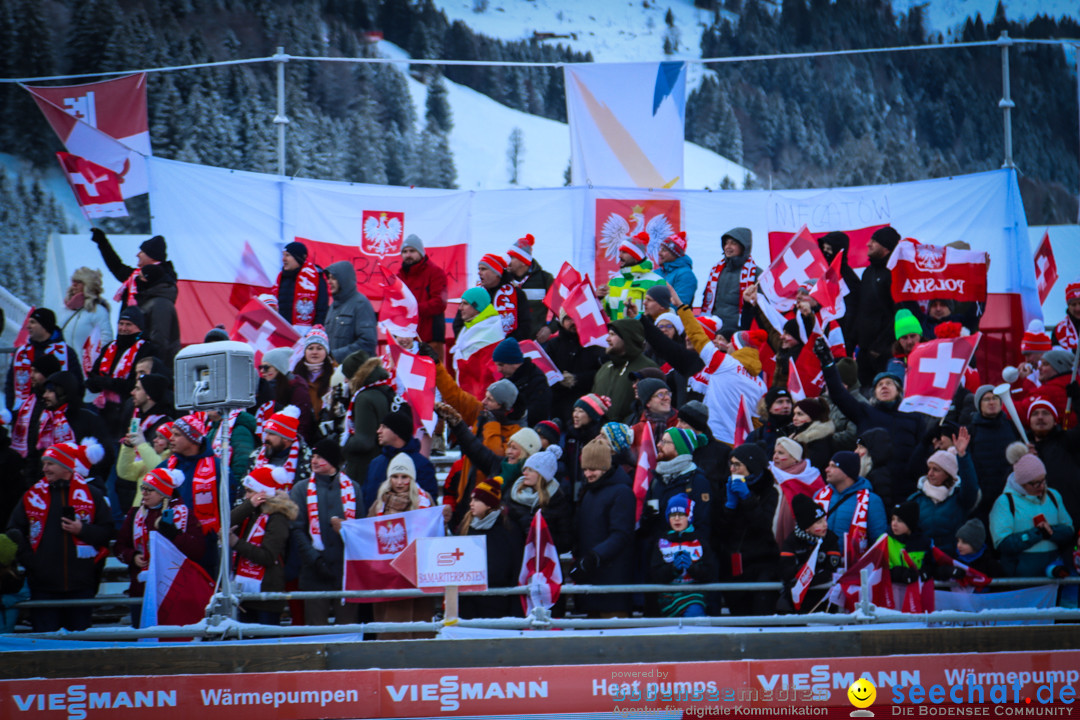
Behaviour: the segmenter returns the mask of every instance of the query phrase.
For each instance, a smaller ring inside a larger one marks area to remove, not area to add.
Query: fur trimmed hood
[[[835,432],[835,425],[830,421],[813,421],[808,425],[806,429],[793,435],[792,439],[804,445],[832,436]]]
[[[295,520],[299,515],[299,508],[287,493],[283,491],[278,491],[273,497],[268,497],[259,509],[266,514],[272,514],[276,513],[281,514],[291,521]]]

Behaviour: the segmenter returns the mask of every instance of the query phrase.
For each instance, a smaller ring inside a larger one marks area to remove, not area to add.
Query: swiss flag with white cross
[[[434,406],[435,402],[436,370],[434,361],[428,357],[417,355],[401,348],[392,338],[387,345],[394,367],[395,382],[398,389],[408,403],[413,412],[414,430],[422,426],[429,434],[433,432],[437,422]]]
[[[799,287],[822,277],[827,271],[829,266],[821,252],[817,242],[806,226],[803,226],[777,255],[767,270],[761,277],[761,284],[766,293],[782,312],[791,308],[797,295]]]
[[[299,336],[295,329],[280,315],[259,299],[253,297],[238,313],[230,335],[231,340],[248,343],[255,351],[255,363],[259,364],[264,353],[279,347],[292,347],[299,341]]]
[[[607,318],[604,314],[587,274],[584,279],[566,296],[563,306],[568,316],[574,321],[580,341],[583,347],[595,346],[600,347],[607,347]]]
[[[557,318],[560,309],[572,290],[581,282],[581,275],[568,262],[564,262],[545,296],[544,302]]]
[[[920,412],[936,417],[945,416],[981,337],[980,332],[966,337],[940,339],[920,344],[909,355],[903,398],[899,410],[906,412]]]
[[[1043,237],[1034,256],[1035,269],[1040,305],[1045,302],[1058,278],[1056,263],[1049,237],[1048,230]]]

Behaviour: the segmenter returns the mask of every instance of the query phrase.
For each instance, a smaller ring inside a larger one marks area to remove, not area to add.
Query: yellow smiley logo
[[[864,678],[860,678],[853,683],[848,689],[847,695],[849,700],[854,707],[864,709],[872,705],[876,698],[876,689],[872,682]]]

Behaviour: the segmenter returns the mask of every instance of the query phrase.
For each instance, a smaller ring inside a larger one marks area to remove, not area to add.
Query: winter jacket
[[[26,571],[26,578],[32,592],[55,593],[95,592],[98,584],[98,563],[93,556],[80,558],[71,534],[61,529],[62,509],[68,504],[69,484],[65,482],[54,482],[49,485],[50,499],[48,513],[44,522],[40,541],[36,550],[30,545],[30,523],[22,500],[17,504],[7,524],[8,531],[17,530],[23,535],[17,541],[17,559]],[[88,485],[94,508],[94,515],[90,522],[84,522],[78,538],[95,550],[105,549],[113,535],[112,516],[104,496],[94,485]]]
[[[1080,519],[1080,427],[1074,427],[1067,431],[1056,427],[1043,439],[1034,439],[1035,450],[1047,469],[1047,485],[1060,494],[1066,510],[1073,519]]]
[[[774,576],[779,551],[772,526],[781,494],[771,473],[766,470],[755,481],[747,477],[750,496],[739,502],[736,508],[724,507],[723,525],[717,529],[716,536],[719,541],[719,550],[722,559],[721,566],[727,569],[726,577],[735,580],[739,579],[730,563],[731,555],[740,554],[744,573],[756,569],[768,568],[770,576]]]
[[[338,365],[352,352],[361,349],[371,354],[375,352],[377,336],[376,325],[377,319],[372,305],[364,295],[358,292],[356,272],[351,262],[340,261],[327,266],[326,272],[335,278],[339,286],[339,291],[333,297],[325,318],[325,327],[330,343],[330,355]]]
[[[831,421],[813,421],[807,425],[795,431],[790,437],[803,446],[803,458],[808,460],[823,475],[833,455],[837,450],[833,440],[835,429]]]
[[[503,452],[496,452],[487,446],[480,437],[471,432],[467,425],[463,422],[459,422],[452,425],[450,429],[460,448],[463,456],[467,458],[479,472],[488,478],[501,477],[503,484],[502,491],[506,493],[521,474],[524,458],[515,463],[510,463],[504,456]]]
[[[14,414],[16,410],[15,402],[14,365],[11,361],[13,358],[7,357],[8,367],[5,382],[5,393],[6,407]],[[78,355],[71,346],[67,344],[66,351],[68,361],[65,370],[72,373],[78,381],[82,381],[83,373]],[[63,335],[58,329],[46,341],[38,342],[28,339],[26,344],[32,347],[34,351],[34,357],[40,357],[49,345],[65,339]],[[21,349],[17,348],[16,353]]]
[[[982,493],[978,513],[982,517],[987,517],[994,502],[1004,489],[1006,479],[1011,469],[1006,459],[1005,450],[1009,444],[1019,439],[1016,428],[1003,408],[996,418],[988,418],[976,412],[968,429],[970,441],[968,454],[974,467]]]
[[[830,365],[823,373],[830,397],[856,425],[860,434],[872,428],[881,427],[889,432],[892,442],[892,458],[889,464],[893,497],[904,497],[913,490],[913,479],[908,478],[906,472],[907,458],[914,452],[922,433],[923,419],[918,413],[898,411],[899,399],[887,405],[872,401],[868,404],[857,401],[842,383],[835,365]]]
[[[136,280],[136,301],[145,318],[145,326],[141,328],[144,335],[156,348],[156,355],[163,360],[171,372],[174,357],[180,348],[180,329],[176,306],[178,294],[177,275],[172,263],[168,260],[142,268],[142,278]],[[104,234],[95,233],[95,241],[109,270],[119,282],[124,283],[136,269],[123,263]],[[119,301],[121,308],[128,303],[126,291]]]
[[[687,379],[700,372],[704,367],[704,362],[699,354],[686,346],[685,340],[680,334],[674,339],[670,338],[662,331],[656,328],[654,319],[643,314],[640,320],[643,328],[650,355],[661,367],[668,366],[666,379],[673,396],[673,407],[680,407],[687,399]]]
[[[890,463],[892,456],[892,439],[885,428],[873,428],[859,435],[859,441],[867,450],[872,467],[864,476],[871,484],[873,492],[879,496],[886,507],[891,507],[893,503],[892,486]],[[896,501],[902,496],[896,495]]]
[[[977,475],[971,452],[958,458],[960,480],[954,484],[948,497],[940,503],[936,503],[922,490],[928,481],[924,475],[917,483],[919,489],[908,497],[907,501],[913,501],[919,506],[919,528],[937,547],[948,548],[955,543],[956,532],[970,515],[975,506],[979,494],[981,478]]]
[[[106,400],[102,413],[111,434],[117,438],[127,433],[120,409],[124,399],[128,398],[138,379],[135,370],[137,363],[144,358],[158,354],[153,342],[143,332],[129,335],[118,335],[115,341],[116,351],[113,361],[113,369],[115,369],[123,354],[140,340],[145,341],[136,353],[128,374],[123,377],[113,377],[112,372],[102,373],[101,366],[107,346],[103,346],[86,379],[86,388],[93,393],[110,392],[119,396],[119,401]]]
[[[296,374],[290,373],[286,377],[279,374],[275,382],[287,382],[289,386],[288,401],[285,405],[277,402],[274,386],[260,379],[259,388],[257,395],[257,406],[271,400],[275,400],[274,413],[279,412],[287,405],[296,406],[300,411],[298,426],[298,434],[309,441],[316,435],[317,431],[308,380]]]
[[[512,277],[513,284],[522,290],[528,303],[531,331],[533,336],[546,325],[549,311],[544,301],[547,292],[554,282],[552,274],[544,270],[538,262],[534,260],[531,264],[523,278]]]
[[[491,527],[483,530],[469,527],[466,536],[486,536],[488,583],[489,588],[517,586],[522,561],[523,538],[502,509],[494,509],[500,516]],[[459,617],[466,619],[477,618],[522,617],[523,609],[518,595],[505,596],[465,596],[459,600]]]
[[[808,590],[798,608],[796,609],[792,593],[798,574],[811,558],[811,553],[817,548],[816,560],[811,564],[814,574],[809,586],[819,585],[830,582],[834,573],[842,564],[842,553],[839,539],[835,533],[827,530],[819,548],[818,539],[803,532],[792,531],[784,541],[780,548],[779,576],[784,586],[777,605],[778,612],[789,613],[797,611],[810,612],[823,597],[825,590]]]
[[[178,495],[189,511],[189,517],[194,519],[193,477],[199,461],[207,456],[211,458],[217,472],[217,485],[220,486],[220,466],[219,461],[212,451],[206,448],[208,443],[204,442],[195,456],[176,455],[175,469],[183,473],[186,478],[176,491]],[[219,559],[218,536],[217,531],[204,534],[204,551],[196,560],[212,577],[216,577]],[[230,477],[230,498],[235,498],[239,496],[239,490],[242,477]],[[168,459],[164,459],[161,467],[167,466]]]
[[[1012,482],[1007,481],[1005,490],[995,502],[990,514],[990,534],[999,553],[1004,575],[1026,577],[1044,575],[1046,568],[1055,558],[1075,537],[1072,518],[1066,509],[1059,493],[1049,487],[1042,499],[1018,491]],[[1050,538],[1045,538],[1034,526],[1034,518],[1041,514],[1054,531]]]
[[[640,309],[647,291],[652,287],[656,285],[666,284],[662,277],[653,271],[653,266],[650,260],[645,260],[635,266],[621,267],[608,281],[608,294],[604,301],[604,310],[612,321],[620,320],[625,318],[624,308],[627,302],[631,301]]]
[[[509,488],[504,485],[503,492],[503,501],[510,518],[523,538],[527,538],[534,517],[539,509],[547,526],[557,550],[560,554],[571,550],[573,546],[573,507],[570,497],[563,489],[557,480],[544,481],[549,494],[548,505],[540,509],[538,504],[533,504],[536,500],[536,493],[527,493],[523,478],[519,477]]]
[[[628,584],[633,579],[634,556],[634,532],[636,504],[629,476],[619,467],[613,467],[594,482],[587,484],[575,517],[574,558],[579,561],[589,553],[595,553],[599,560],[597,568],[583,580],[587,583],[599,585]],[[575,595],[575,603],[584,613],[627,612],[631,605],[626,594]]]
[[[57,314],[57,320],[59,327],[78,357],[83,361],[84,346],[90,337],[97,333],[101,347],[105,346],[114,339],[114,332],[108,308],[100,300],[91,311],[84,307],[74,311],[65,307]],[[86,360],[87,364],[92,363],[96,360],[96,355]]]
[[[572,374],[575,383],[570,387],[557,382],[552,388],[552,415],[561,419],[565,428],[569,425],[573,405],[576,400],[592,391],[596,374],[606,359],[604,349],[595,346],[582,347],[579,335],[563,328],[544,344],[544,348],[554,364],[565,374]]]
[[[564,478],[564,488],[569,494],[575,504],[579,502],[583,494],[586,482],[580,463],[580,451],[599,434],[602,426],[600,422],[591,422],[581,427],[568,426],[565,434],[563,458],[565,462],[566,474]]]
[[[142,480],[146,474],[157,467],[168,458],[171,453],[167,446],[160,456],[149,442],[145,442],[133,447],[121,443],[117,454],[116,473],[119,479],[138,484],[133,498],[132,507],[138,507],[141,503],[140,489]],[[244,462],[248,460],[245,455]]]
[[[286,321],[291,323],[294,316],[294,300],[297,274],[303,269],[303,265],[291,270],[282,270],[276,279],[278,307],[278,312]],[[314,267],[317,274],[317,284],[314,319],[311,325],[324,325],[329,305],[329,295],[325,278],[320,267],[316,265]]]
[[[368,471],[363,486],[364,507],[369,507],[376,500],[379,487],[388,478],[387,471],[390,461],[398,454],[405,453],[413,460],[416,471],[416,479],[417,485],[434,499],[438,497],[438,489],[434,467],[429,459],[420,453],[420,442],[415,438],[410,438],[402,448],[396,448],[388,446],[381,446],[379,454],[368,464]]]
[[[751,431],[747,436],[744,442],[752,443],[759,446],[765,453],[768,458],[772,457],[775,447],[775,443],[778,438],[787,435],[785,431],[790,430],[791,415],[781,416],[767,415],[765,422]]]
[[[294,485],[290,493],[291,500],[298,507],[298,513],[292,525],[293,538],[291,547],[299,554],[301,567],[299,578],[299,590],[341,590],[344,574],[344,545],[341,535],[332,528],[331,517],[346,518],[341,496],[340,473],[333,476],[315,475]],[[317,550],[312,543],[307,503],[307,490],[313,481],[316,488],[316,504],[320,534],[324,547],[322,551]],[[358,482],[351,481],[356,500],[355,517],[364,517],[363,495]]]
[[[857,495],[862,489],[870,490],[867,517],[867,540],[871,544],[888,531],[888,518],[881,498],[873,492],[869,481],[861,477],[839,495],[834,491],[828,509],[828,528],[841,539],[850,529],[857,505]]]
[[[165,503],[158,507],[147,510],[145,521],[147,532],[160,532],[179,550],[193,560],[198,560],[204,551],[204,539],[198,522],[190,514],[184,530],[180,530],[175,525],[162,522],[158,525]],[[134,528],[135,518],[140,509],[137,505],[128,510],[113,547],[113,553],[123,563],[128,565],[130,585],[128,594],[132,597],[143,597],[145,590],[145,583],[138,580],[138,575],[144,570],[135,564],[134,560],[139,551],[134,542]],[[183,504],[178,498],[174,497],[166,503],[173,508]]]
[[[530,358],[526,358],[523,362],[508,379],[514,384],[518,391],[517,398],[514,405],[514,414],[523,418],[523,424],[533,426],[542,421],[552,419],[552,391],[545,374],[533,362]]]
[[[850,356],[854,353],[855,345],[855,337],[854,326],[856,315],[850,308],[858,308],[861,288],[861,281],[850,265],[849,243],[847,239],[835,235],[830,238],[831,254],[823,254],[827,262],[831,263],[836,253],[843,251],[841,266],[841,276],[848,289],[848,293],[845,299],[845,306],[850,310],[843,317],[838,320],[845,339],[846,353]],[[823,245],[822,238],[818,238],[819,247]]]
[[[260,592],[283,592],[285,588],[284,555],[288,542],[291,525],[299,515],[299,508],[286,493],[280,492],[268,498],[257,508],[247,499],[231,511],[230,523],[237,528],[238,541],[233,548],[235,559],[232,568],[235,573],[238,559],[243,558],[265,568]],[[284,611],[285,600],[245,601],[241,605],[250,610],[277,613]],[[258,546],[247,541],[248,530],[261,513],[269,515],[261,542]]]
[[[884,369],[892,354],[891,350],[894,339],[894,325],[895,305],[891,293],[891,272],[887,267],[888,257],[876,259],[871,259],[861,278],[858,306],[847,305],[853,318],[851,325],[852,339],[859,349],[858,359],[860,371],[860,381],[866,386],[877,373]]]
[[[516,307],[516,325],[513,331],[506,335],[520,341],[532,339],[534,334],[531,322],[531,315],[525,293],[522,289],[514,285],[510,274],[507,270],[501,277],[500,284],[494,288],[486,288],[494,308],[496,293],[505,286],[513,287]],[[460,335],[461,331],[465,324],[459,310],[455,316],[452,325],[455,335]],[[506,323],[502,321],[505,334]]]
[[[710,546],[707,533],[700,532],[691,524],[685,531],[669,529],[653,543],[649,559],[650,579],[652,583],[691,586],[695,583],[714,583],[718,575],[718,564],[716,556]],[[704,593],[691,591],[689,587],[687,592],[660,593],[658,599],[661,612],[666,617],[682,616],[691,604],[705,605]],[[676,557],[681,553],[686,553],[691,561],[688,569],[684,570],[675,567]]]
[[[666,511],[668,501],[677,494],[684,493],[693,501],[694,505],[691,521],[703,537],[709,537],[711,532],[712,509],[710,503],[712,496],[712,488],[704,474],[692,461],[688,456],[679,456],[691,461],[670,474],[663,474],[659,467],[654,471],[652,480],[647,491],[645,500],[647,509],[643,511],[640,523],[640,534],[645,537],[656,538],[663,534],[668,527]],[[656,511],[651,510],[652,500],[656,503]]]
[[[297,446],[296,468],[293,474],[287,478],[290,487],[311,476],[311,460],[312,452],[311,447],[298,435],[294,442]],[[271,454],[266,455],[265,460],[270,467],[284,467],[291,450],[291,445],[284,450]],[[249,470],[236,479],[241,480],[254,467],[259,454],[265,446],[259,446],[249,457]]]
[[[382,452],[377,440],[377,430],[383,418],[389,414],[394,400],[394,389],[389,385],[366,386],[389,379],[389,375],[376,356],[364,362],[354,375],[353,380],[363,386],[352,400],[352,424],[354,431],[343,443],[344,470],[348,476],[358,482],[365,483],[370,463]]]
[[[445,312],[447,304],[447,277],[445,271],[434,263],[425,255],[418,262],[411,265],[402,265],[398,271],[398,275],[413,294],[417,301],[419,319],[418,324],[418,335],[421,342],[445,342],[446,326]]]
[[[693,260],[687,255],[683,255],[670,262],[659,265],[655,271],[662,278],[675,290],[682,303],[693,306],[693,299],[696,293],[698,281],[693,271]]]
[[[593,386],[593,392],[610,398],[612,403],[605,414],[609,420],[620,422],[629,414],[634,397],[634,390],[630,377],[630,373],[649,367],[656,367],[656,363],[644,356],[644,333],[641,323],[632,319],[614,320],[610,325],[613,331],[623,339],[625,348],[622,355],[609,355],[609,360],[601,366],[597,372]]]
[[[738,326],[741,314],[743,286],[741,279],[743,267],[751,260],[753,243],[751,235],[740,228],[735,228],[728,234],[740,243],[744,250],[741,255],[731,258],[724,257],[719,264],[722,268],[718,275],[715,289],[713,290],[711,308],[704,308],[705,312],[721,319],[723,327],[732,328]],[[760,274],[760,269],[754,268],[755,277]],[[703,302],[708,301],[703,296]]]
[[[241,479],[247,474],[252,454],[258,447],[255,437],[256,422],[254,416],[244,411],[237,414],[236,420],[231,429],[229,441],[230,457],[229,468],[230,478]],[[208,439],[215,437],[223,421],[220,420],[210,426],[207,435]]]

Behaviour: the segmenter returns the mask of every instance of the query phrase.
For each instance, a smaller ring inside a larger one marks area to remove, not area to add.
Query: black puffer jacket
[[[583,347],[577,334],[563,328],[543,346],[554,364],[564,373],[570,373],[574,378],[574,384],[568,388],[562,383],[558,383],[552,387],[552,411],[555,417],[560,418],[565,426],[569,426],[573,405],[576,400],[592,391],[593,383],[596,373],[605,361],[604,349],[597,347]]]
[[[512,587],[517,585],[522,561],[523,538],[502,510],[496,509],[500,516],[489,529],[480,530],[470,527],[466,534],[470,536],[485,536],[487,552],[488,586],[492,588],[501,587]],[[476,618],[521,617],[523,609],[518,596],[467,596],[460,599],[460,617],[467,619]]]
[[[518,391],[518,395],[514,405],[514,413],[525,418],[524,423],[531,427],[544,420],[549,420],[552,416],[552,391],[545,374],[534,364],[530,358],[525,358],[524,362],[508,379],[514,384]]]
[[[1011,467],[1006,459],[1005,450],[1010,443],[1020,440],[1017,431],[1004,409],[996,418],[986,418],[981,412],[977,412],[968,428],[971,438],[969,450],[982,493],[977,512],[982,517],[987,517],[995,500],[1003,492],[1007,478],[1011,471]]]
[[[757,480],[749,484],[750,496],[733,509],[725,507],[723,524],[714,535],[719,541],[721,558],[729,558],[734,554],[741,554],[743,567],[748,573],[755,567],[762,568],[771,567],[774,575],[779,555],[779,550],[772,527],[773,520],[779,500],[779,489],[771,473],[766,470]],[[728,577],[733,577],[729,561],[727,569]]]
[[[575,518],[574,558],[580,561],[588,552],[596,553],[599,559],[598,568],[583,580],[589,584],[629,584],[633,577],[634,553],[634,531],[636,503],[628,476],[620,467],[614,467],[594,482],[587,485]],[[575,602],[579,610],[592,613],[626,611],[630,609],[629,597],[624,594],[575,595]]]

